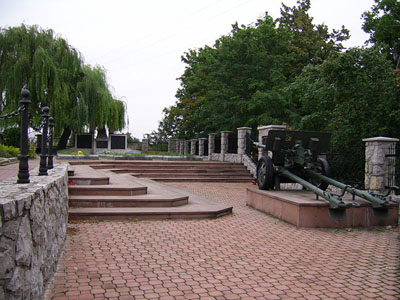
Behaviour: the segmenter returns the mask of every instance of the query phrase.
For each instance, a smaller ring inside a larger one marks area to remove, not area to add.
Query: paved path
[[[356,229],[352,230],[300,229],[245,206],[247,184],[227,183],[170,183],[169,185],[234,206],[234,215],[210,220],[195,220],[78,222],[69,225],[67,243],[53,283],[48,290],[46,299],[79,299],[157,299],[161,300],[186,299],[378,299],[400,299],[400,238],[399,229]]]
[[[19,160],[18,162],[10,164],[4,166],[0,166],[0,181],[2,181],[9,178],[15,178],[17,181],[17,177],[19,166]],[[34,169],[39,166],[40,160],[38,156],[34,159],[29,159],[28,163],[30,172]]]

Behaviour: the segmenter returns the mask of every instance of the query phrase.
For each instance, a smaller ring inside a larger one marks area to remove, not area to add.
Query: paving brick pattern
[[[14,162],[16,163],[7,164],[9,165],[0,166],[0,181],[2,181],[9,178],[15,178],[17,181],[17,177],[19,168],[19,162]],[[30,159],[28,160],[30,175],[35,174],[34,172],[33,174],[33,170],[39,166],[40,162],[40,157],[38,156],[37,155],[35,159]]]
[[[70,224],[66,247],[53,283],[49,288],[45,299],[113,299],[117,300],[138,299],[158,299],[162,300],[183,299],[361,299],[400,299],[400,270],[399,266],[400,236],[398,228],[338,230],[326,229],[300,229],[257,211],[246,206],[246,188],[249,184],[227,183],[168,183],[173,186],[222,202],[233,205],[235,214],[217,219],[202,220],[128,221],[83,222]]]

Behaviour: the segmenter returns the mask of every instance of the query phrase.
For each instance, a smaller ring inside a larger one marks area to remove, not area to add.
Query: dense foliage
[[[93,68],[84,64],[78,51],[70,46],[65,39],[55,35],[52,30],[43,30],[36,26],[24,26],[8,28],[0,28],[0,110],[4,109],[3,114],[15,110],[19,104],[21,86],[25,83],[30,91],[30,114],[33,118],[32,123],[37,126],[40,121],[40,106],[50,106],[50,114],[55,118],[55,133],[58,137],[62,132],[68,132],[67,137],[71,131],[80,132],[88,129],[92,131],[99,127],[107,126],[115,130],[122,130],[125,125],[125,108],[122,102],[113,98],[108,87],[104,70],[98,67]],[[16,117],[0,123],[0,128],[10,127],[16,123]]]
[[[372,44],[380,46],[389,59],[393,60],[395,67],[400,68],[400,1],[396,0],[375,0],[375,3],[371,9],[371,11],[365,12],[363,15],[364,22],[363,27],[364,31],[370,34],[370,38],[369,40]]]
[[[349,38],[349,32],[345,28],[329,31],[326,25],[315,25],[308,13],[311,4],[309,0],[299,0],[295,8],[282,5],[281,17],[275,20],[267,14],[252,26],[233,25],[231,33],[218,39],[214,45],[188,51],[181,59],[187,66],[180,79],[181,86],[177,92],[175,105],[164,109],[164,116],[155,135],[163,139],[173,136],[179,138],[205,137],[207,133],[232,130],[242,126],[251,126],[254,134],[258,125],[277,124],[288,124],[291,129],[324,131],[332,134],[332,153],[340,152],[340,161],[344,163],[345,157],[355,165],[354,169],[347,164],[334,166],[356,172],[355,177],[363,173],[363,138],[375,136],[400,137],[400,81],[398,73],[393,67],[399,64],[399,31],[400,2],[395,0],[377,0],[371,11],[364,13],[364,30],[371,34],[370,47],[344,49],[341,42]],[[399,84],[396,88],[396,78]]]
[[[164,110],[164,119],[160,122],[159,135],[166,137],[190,138],[221,130],[236,130],[237,127],[248,126],[255,128],[259,125],[285,122],[290,124],[293,112],[283,91],[300,75],[304,67],[309,64],[319,65],[332,53],[336,53],[343,49],[341,42],[349,37],[348,31],[344,28],[330,32],[326,25],[314,25],[308,13],[311,1],[305,0],[299,2],[297,7],[282,6],[280,18],[275,20],[267,14],[253,25],[249,26],[234,24],[231,33],[218,39],[212,47],[208,46],[195,50],[190,50],[182,56],[182,61],[187,65],[184,74],[180,77],[181,87],[176,93],[177,100],[176,104]]]

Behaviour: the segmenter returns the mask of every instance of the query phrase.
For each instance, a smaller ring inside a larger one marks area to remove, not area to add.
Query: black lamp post
[[[53,141],[54,123],[54,119],[53,117],[49,117],[48,122],[49,129],[48,144],[49,142],[48,149],[48,156],[47,169],[52,169],[53,167]]]
[[[21,184],[30,182],[29,177],[28,150],[28,134],[29,112],[29,104],[32,102],[28,99],[30,95],[30,91],[23,86],[21,93],[22,98],[20,101],[20,103],[24,108],[21,115],[21,125],[20,144],[19,167],[17,183],[21,183]]]
[[[41,150],[40,161],[39,176],[46,176],[48,175],[47,170],[47,144],[48,136],[47,138],[48,130],[49,109],[50,108],[46,106],[42,108],[42,111],[43,124],[42,137],[42,141]]]

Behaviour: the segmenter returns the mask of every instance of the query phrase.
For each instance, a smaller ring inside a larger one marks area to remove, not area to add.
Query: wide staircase
[[[139,178],[130,174],[139,174],[120,171],[123,170],[131,170],[132,165],[137,165],[130,162],[89,161],[70,162],[69,179],[69,220],[107,220],[130,219],[161,219],[184,218],[213,218],[232,213],[232,207],[206,199],[154,181],[146,178]],[[146,166],[150,168],[154,164],[150,163],[140,166],[141,170]],[[163,174],[158,168],[158,174]],[[140,174],[148,174],[141,171]],[[200,173],[198,169],[192,168]],[[167,177],[157,177],[162,179]],[[194,176],[189,180],[194,180]]]
[[[97,161],[90,164],[93,169],[108,169],[119,174],[129,174],[134,177],[151,179],[156,181],[169,182],[182,182],[186,181],[203,182],[251,182],[253,178],[244,165],[236,163],[218,162],[181,161],[183,162],[162,161]]]

